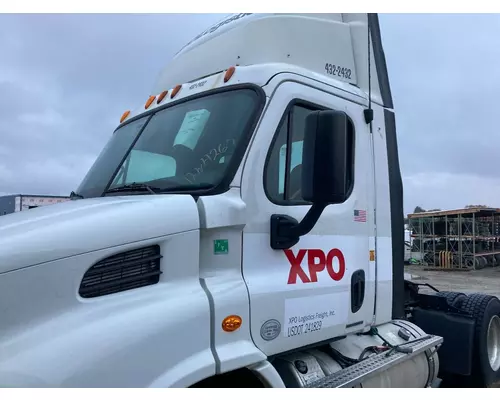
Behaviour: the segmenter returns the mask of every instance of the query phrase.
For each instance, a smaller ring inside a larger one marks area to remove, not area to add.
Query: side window
[[[305,128],[305,120],[309,113],[320,110],[322,108],[312,106],[298,105],[298,104],[291,107],[288,113],[284,115],[277,135],[274,141],[266,164],[264,185],[266,193],[270,200],[276,203],[297,204],[305,203],[302,197],[301,187],[302,171],[302,151]],[[353,129],[352,123],[349,129]]]

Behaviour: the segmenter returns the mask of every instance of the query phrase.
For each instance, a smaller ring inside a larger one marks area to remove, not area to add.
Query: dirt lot
[[[465,293],[472,293],[476,292],[495,295],[500,297],[500,268],[487,268],[475,271],[425,271],[422,267],[416,266],[405,266],[405,272],[411,275],[411,280],[417,283],[428,283],[440,290],[451,291],[457,291]]]

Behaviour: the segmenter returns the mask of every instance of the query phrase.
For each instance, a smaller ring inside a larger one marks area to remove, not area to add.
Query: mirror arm
[[[300,237],[309,233],[316,224],[328,204],[326,203],[313,203],[312,205],[300,223],[296,226],[291,228],[289,234],[293,236]]]
[[[270,243],[272,249],[279,250],[279,249],[283,250],[294,246],[299,241],[300,237],[309,233],[316,224],[328,204],[326,203],[313,203],[312,205],[300,223],[296,219],[286,215],[278,214],[274,214],[271,216]]]

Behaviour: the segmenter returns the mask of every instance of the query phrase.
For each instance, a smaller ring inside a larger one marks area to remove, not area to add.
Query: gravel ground
[[[427,283],[435,287],[439,290],[448,291],[457,291],[465,293],[481,293],[494,295],[500,297],[500,268],[486,268],[481,270],[471,271],[425,271],[422,267],[416,266],[405,266],[405,272],[411,276],[410,280],[416,283]]]

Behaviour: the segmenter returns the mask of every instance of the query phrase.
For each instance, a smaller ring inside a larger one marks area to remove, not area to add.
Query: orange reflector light
[[[224,83],[226,83],[230,80],[233,75],[235,71],[235,67],[233,66],[231,66],[226,72],[224,76]]]
[[[172,91],[171,95],[171,99],[173,99],[175,97],[182,87],[182,85],[177,85]]]
[[[237,330],[241,327],[242,322],[242,318],[236,315],[232,315],[225,318],[224,319],[222,323],[222,329],[226,332],[233,332]]]
[[[125,111],[121,117],[120,119],[120,123],[121,123],[129,116],[130,112],[129,110],[127,111]]]
[[[152,104],[156,97],[157,96],[151,95],[153,96],[150,96],[145,104],[145,109],[148,109],[151,104]]]
[[[168,91],[164,91],[158,96],[157,100],[157,104],[160,104],[163,99],[165,98],[168,93]]]

